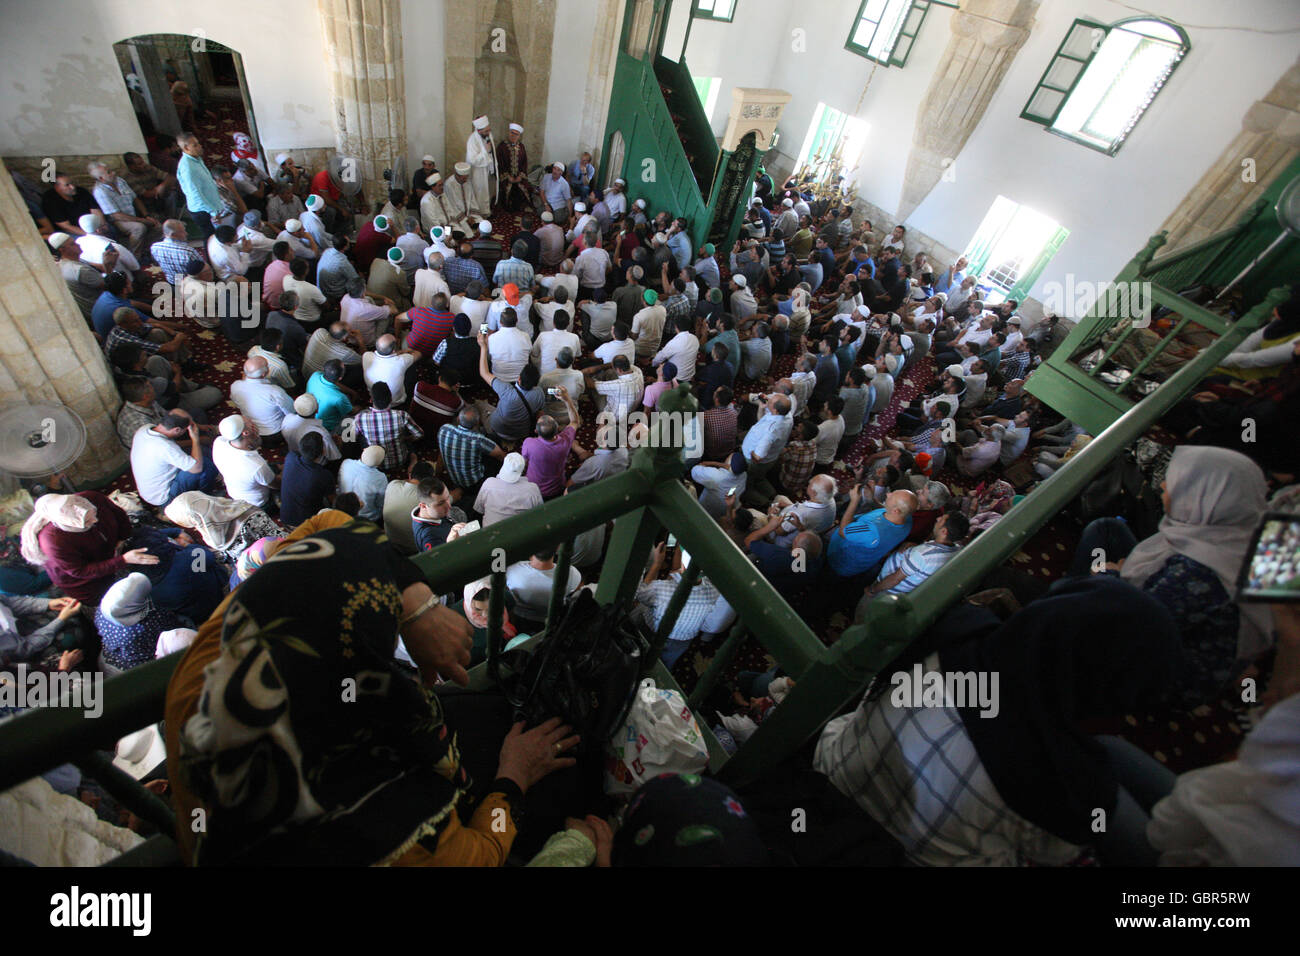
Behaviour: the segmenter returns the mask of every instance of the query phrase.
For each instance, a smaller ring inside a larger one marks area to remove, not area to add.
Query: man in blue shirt
[[[912,491],[895,491],[888,495],[883,509],[877,509],[859,517],[855,517],[861,494],[859,487],[855,486],[850,493],[850,500],[838,528],[831,532],[828,556],[830,567],[840,578],[853,578],[875,569],[910,533],[912,522],[911,516],[917,507],[917,497]]]
[[[203,161],[204,150],[198,138],[192,132],[183,132],[176,139],[183,152],[178,162],[177,179],[186,200],[187,208],[205,240],[214,233],[212,218],[223,215],[227,207],[221,199],[214,178]]]
[[[670,228],[667,245],[674,257],[677,268],[669,272],[674,273],[691,264],[692,243],[687,230],[686,219],[678,217]]]
[[[119,308],[135,308],[144,323],[148,324],[150,316],[140,310],[139,305],[126,297],[128,282],[127,277],[120,272],[112,271],[105,278],[105,290],[101,292],[92,309],[92,324],[96,331],[105,341],[114,328],[113,313]]]

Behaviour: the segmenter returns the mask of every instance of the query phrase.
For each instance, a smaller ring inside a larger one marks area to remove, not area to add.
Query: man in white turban
[[[445,196],[445,186],[441,174],[435,172],[426,178],[427,190],[420,199],[419,205],[421,222],[425,231],[430,231],[436,226],[447,226],[452,222],[446,209]]]
[[[529,168],[527,152],[522,140],[523,127],[516,123],[510,123],[507,140],[497,147],[497,166],[500,178],[501,194],[498,201],[501,206],[511,211],[531,208],[531,195],[534,189],[527,176]]]
[[[498,174],[496,156],[496,146],[487,116],[483,115],[473,119],[474,132],[467,139],[466,162],[473,168],[472,177],[474,190],[478,197],[482,211],[479,217],[486,218],[489,211],[488,205],[498,192]]]
[[[488,215],[484,193],[480,193],[473,175],[474,169],[467,161],[455,164],[453,176],[446,181],[443,199],[443,207],[449,219],[452,230],[467,235],[471,235],[476,231],[477,223]]]

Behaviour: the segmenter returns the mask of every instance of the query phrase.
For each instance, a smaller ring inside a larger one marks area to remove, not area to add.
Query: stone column
[[[83,453],[66,474],[77,485],[111,478],[126,465],[126,454],[116,434],[115,416],[122,403],[100,347],[81,314],[53,260],[48,245],[39,234],[5,165],[0,159],[0,407],[37,402],[51,402],[67,406],[81,417],[87,428],[87,443]]]
[[[978,125],[992,97],[1029,33],[1040,0],[962,0],[961,8],[951,16],[952,37],[918,110],[913,144],[908,159],[897,221],[904,222],[934,188]]]
[[[357,171],[363,183],[367,200],[372,203],[386,199],[388,187],[382,177],[383,170],[405,156],[407,145],[404,96],[403,53],[399,0],[317,0],[320,14],[331,81],[337,149],[341,156],[357,160]]]
[[[1160,254],[1165,255],[1235,225],[1275,178],[1300,155],[1300,63],[1299,59],[1283,75],[1271,91],[1248,110],[1242,122],[1242,129],[1160,228],[1168,232],[1168,242]],[[1249,178],[1243,162],[1252,160]]]
[[[625,4],[623,0],[598,0],[595,11],[594,36],[588,67],[588,77],[584,95],[579,133],[579,149],[592,151],[594,165],[602,169],[602,151],[617,59]]]

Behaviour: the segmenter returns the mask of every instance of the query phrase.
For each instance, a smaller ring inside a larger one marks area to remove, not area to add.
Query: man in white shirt
[[[545,622],[556,567],[555,562],[556,551],[552,548],[538,551],[527,561],[518,562],[509,566],[506,571],[506,585],[517,602],[513,615],[522,630],[531,631]],[[565,588],[565,597],[578,589],[582,583],[581,573],[575,567],[570,567]]]
[[[285,223],[285,227],[277,236],[277,241],[285,241],[290,245],[294,257],[309,260],[315,260],[319,258],[321,249],[299,219],[290,219]]]
[[[357,517],[378,523],[383,519],[384,500],[388,482],[380,467],[385,459],[385,451],[382,445],[371,445],[363,450],[360,459],[347,459],[342,462],[339,471],[337,489],[339,493],[354,493],[361,500],[361,508]]]
[[[315,416],[318,410],[318,401],[314,395],[306,392],[294,399],[294,411],[283,418],[281,429],[281,434],[289,451],[299,452],[302,437],[309,432],[315,432],[321,436],[324,446],[326,461],[338,461],[342,456],[333,436]]]
[[[262,442],[255,426],[237,414],[223,418],[219,426],[221,435],[213,444],[212,456],[226,486],[228,497],[248,502],[264,509],[271,503],[274,489],[278,487],[279,480],[274,471],[257,450]]]
[[[738,503],[746,487],[745,460],[741,452],[733,452],[725,462],[695,465],[690,471],[691,480],[701,489],[698,500],[707,513],[716,520],[727,513],[727,497],[734,491]]]
[[[544,501],[538,485],[524,476],[527,464],[522,454],[514,452],[506,455],[497,476],[485,478],[473,503],[473,510],[482,516],[482,528],[514,516],[526,513],[542,506]]]
[[[499,329],[501,314],[507,309],[513,309],[517,317],[528,317],[533,304],[532,293],[522,292],[512,283],[508,283],[496,291],[495,296],[488,304],[483,320],[493,332]],[[532,338],[532,325],[530,321],[517,322],[516,327]],[[472,327],[477,328],[472,321]]]
[[[547,396],[543,411],[555,418],[561,428],[570,424],[567,404],[559,395],[552,394],[552,390],[563,387],[575,405],[585,389],[585,377],[581,371],[573,368],[574,357],[578,353],[566,346],[560,349],[555,357],[555,367],[541,376],[539,384]]]
[[[674,336],[668,340],[658,352],[651,359],[652,366],[657,368],[665,362],[672,362],[677,369],[676,382],[681,383],[693,380],[700,344],[698,338],[684,321]]]
[[[807,499],[797,503],[782,494],[773,498],[773,506],[783,518],[782,522],[768,537],[772,543],[784,548],[792,548],[796,536],[805,531],[820,535],[830,530],[835,523],[836,509],[834,498],[837,484],[829,474],[812,476],[806,487]]]
[[[552,167],[550,173],[542,178],[540,188],[544,199],[557,222],[567,222],[571,213],[572,191],[570,184],[564,176],[564,165],[556,162]]]
[[[205,462],[197,423],[180,411],[169,412],[156,426],[142,425],[133,436],[130,455],[131,468],[137,491],[146,503],[160,507],[167,505],[177,495],[187,491],[212,492],[218,475],[217,469],[210,460]],[[186,454],[176,442],[188,434],[191,454]]]
[[[293,401],[284,389],[268,381],[269,367],[265,358],[259,356],[247,358],[243,367],[244,378],[231,384],[231,401],[239,408],[242,415],[257,428],[259,435],[274,435],[280,432],[284,416],[293,411]]]
[[[321,320],[322,308],[328,300],[320,288],[306,279],[311,266],[307,260],[296,258],[290,262],[291,275],[283,279],[283,291],[296,293],[298,303],[293,313],[295,319],[305,325],[313,326]]]
[[[433,252],[426,255],[427,268],[417,270],[414,276],[412,297],[413,307],[431,308],[434,296],[440,293],[451,299],[450,289],[442,274],[445,258],[442,253]]]
[[[418,351],[410,349],[398,350],[397,338],[391,334],[385,334],[377,339],[374,352],[365,352],[362,357],[363,378],[367,391],[377,382],[381,381],[387,384],[391,393],[393,406],[400,406],[406,402],[405,379],[408,369],[422,356]]]
[[[533,314],[536,318],[538,333],[553,331],[557,327],[556,318],[561,314],[565,315],[567,320],[571,321],[575,313],[573,301],[574,297],[567,288],[561,286],[554,289],[549,301],[535,301],[533,307]],[[519,315],[528,315],[520,310]]]
[[[518,382],[520,373],[525,365],[529,364],[532,348],[532,343],[528,336],[517,327],[517,318],[507,310],[500,317],[501,326],[499,330],[489,333],[487,343],[492,375],[508,385]]]
[[[734,319],[738,322],[751,316],[757,312],[757,303],[751,291],[747,288],[748,282],[744,274],[734,273],[731,279],[731,296],[729,306],[729,310]]]
[[[613,336],[610,341],[606,342],[595,349],[593,355],[602,365],[611,365],[617,356],[625,356],[630,363],[635,362],[636,348],[635,344],[631,339],[628,327],[616,322],[612,331]]]
[[[845,423],[841,414],[845,403],[843,398],[837,394],[828,399],[821,411],[822,420],[818,427],[815,462],[816,466],[823,466],[827,468],[834,462],[837,450],[844,433]]]
[[[406,273],[408,280],[413,286],[416,274],[425,262],[424,253],[429,248],[429,244],[419,233],[419,222],[415,217],[407,216],[404,220],[405,231],[397,240],[396,244],[403,252],[402,266]]]
[[[604,194],[604,201],[609,211],[610,217],[616,219],[627,214],[626,181],[621,178],[617,178]]]
[[[562,349],[569,349],[572,354],[581,354],[581,342],[578,335],[568,330],[570,315],[567,311],[557,311],[553,315],[554,328],[540,333],[534,343],[531,352],[531,359],[538,367],[543,376],[557,368],[556,357]]]
[[[243,221],[237,229],[237,239],[242,243],[246,242],[250,267],[254,269],[264,268],[270,261],[275,241],[262,231],[261,213],[256,210],[250,210],[243,216]]]
[[[487,317],[494,301],[486,297],[483,285],[477,280],[473,280],[468,285],[464,293],[451,296],[449,302],[449,309],[453,315],[465,314],[470,320],[472,330],[476,331],[481,324],[490,324]]]
[[[593,226],[584,234],[590,244],[579,253],[575,261],[574,274],[578,280],[579,296],[584,299],[597,288],[603,288],[613,267],[609,254],[600,246]]]
[[[232,226],[225,225],[217,227],[213,235],[207,239],[207,253],[217,279],[222,280],[243,280],[250,267],[249,251],[252,245],[246,240],[238,240],[236,229]]]

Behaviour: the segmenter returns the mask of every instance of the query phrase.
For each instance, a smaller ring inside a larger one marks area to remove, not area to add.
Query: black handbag
[[[558,716],[582,737],[577,752],[598,752],[624,722],[644,667],[649,662],[652,637],[619,606],[600,605],[588,589],[581,589],[569,604],[559,625],[533,648],[504,652],[494,646],[489,661],[489,671],[514,709],[516,719],[531,727]]]

